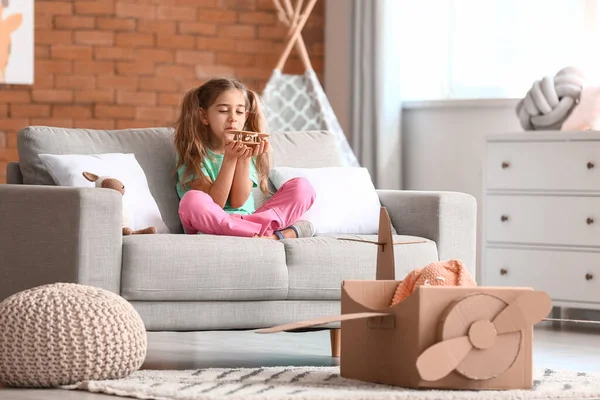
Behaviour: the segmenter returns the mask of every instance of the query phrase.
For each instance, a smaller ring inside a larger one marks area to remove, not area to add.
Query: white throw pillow
[[[296,177],[306,178],[312,185],[316,193],[316,198],[314,204],[304,215],[302,219],[311,221],[315,228],[315,234],[378,234],[381,205],[367,168],[358,167],[293,168],[288,167],[271,168],[270,179],[277,190],[287,181]]]
[[[163,220],[155,200],[151,194],[148,185],[146,175],[133,154],[115,153],[106,154],[90,154],[86,155],[70,154],[63,155],[39,154],[40,158],[57,185],[61,186],[84,187],[95,187],[94,183],[87,180],[82,174],[85,171],[93,173],[99,176],[109,176],[120,180],[125,185],[125,193],[123,197],[123,206],[129,217],[129,226],[133,231],[155,225],[158,233],[169,233],[169,230]]]

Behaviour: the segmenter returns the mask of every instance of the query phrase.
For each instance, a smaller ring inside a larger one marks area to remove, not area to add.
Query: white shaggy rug
[[[351,399],[387,400],[406,399],[424,400],[443,399],[451,400],[468,399],[528,400],[535,399],[587,399],[600,397],[600,376],[581,372],[554,371],[549,369],[536,373],[533,390],[489,391],[459,391],[415,390],[346,379],[339,376],[339,367],[266,367],[264,368],[210,369],[175,371],[141,370],[122,380],[92,381],[82,382],[65,388],[144,399],[166,400],[243,399],[251,400],[266,399]]]

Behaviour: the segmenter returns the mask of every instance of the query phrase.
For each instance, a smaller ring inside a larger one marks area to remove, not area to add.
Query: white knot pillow
[[[14,294],[0,303],[0,384],[18,387],[53,387],[72,384],[85,380],[119,379],[127,376],[139,369],[146,356],[147,340],[145,328],[140,316],[128,302],[116,294],[96,287],[66,283],[58,283],[34,288]]]
[[[525,130],[560,130],[562,124],[567,118],[577,104],[583,87],[585,84],[585,79],[582,72],[576,68],[572,67],[567,67],[562,69],[553,77],[545,77],[541,80],[535,81],[525,97],[519,101],[516,107],[516,111],[521,125]]]

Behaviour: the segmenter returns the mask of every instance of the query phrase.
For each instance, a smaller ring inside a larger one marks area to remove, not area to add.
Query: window
[[[399,35],[398,48],[401,64],[400,75],[402,98],[406,100],[462,99],[467,98],[519,98],[525,95],[534,81],[548,75],[553,77],[562,67],[575,66],[583,70],[589,82],[600,82],[600,13],[599,0],[401,0],[402,4],[398,9],[399,19],[395,34]]]

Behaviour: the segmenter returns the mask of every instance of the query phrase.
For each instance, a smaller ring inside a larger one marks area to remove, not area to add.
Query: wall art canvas
[[[0,84],[33,84],[34,78],[34,0],[0,0]]]

